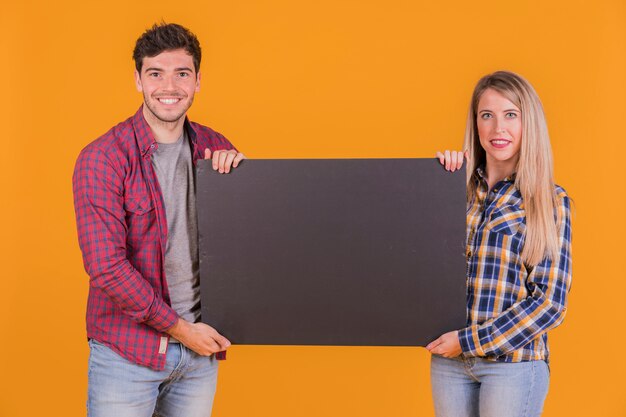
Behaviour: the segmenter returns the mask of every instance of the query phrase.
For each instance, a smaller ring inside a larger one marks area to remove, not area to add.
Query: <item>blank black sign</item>
[[[200,262],[202,319],[236,344],[317,345],[396,345],[423,346],[445,332],[464,327],[466,323],[465,200],[465,172],[448,173],[435,159],[335,159],[331,160],[247,160],[229,174],[221,175],[212,170],[210,161],[199,161],[197,167],[197,198],[200,238]]]

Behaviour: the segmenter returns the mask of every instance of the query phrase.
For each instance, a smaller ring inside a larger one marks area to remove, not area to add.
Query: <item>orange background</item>
[[[552,379],[544,416],[626,416],[624,301],[626,278],[622,264],[626,229],[624,218],[624,125],[626,108],[626,6],[623,0],[586,2],[581,0],[501,2],[368,0],[268,1],[38,1],[4,2],[0,9],[1,81],[7,93],[0,102],[0,113],[4,118],[0,155],[1,224],[0,255],[2,286],[0,353],[3,372],[0,393],[0,417],[85,415],[87,355],[84,316],[88,283],[77,244],[71,192],[71,172],[79,149],[137,110],[142,98],[134,89],[131,54],[135,39],[151,24],[162,19],[186,25],[198,35],[204,49],[202,89],[191,111],[191,117],[224,133],[250,158],[431,157],[436,150],[461,147],[467,105],[473,85],[482,74],[503,68],[521,73],[535,85],[546,109],[555,156],[556,178],[575,199],[574,240],[574,281],[566,323],[551,334]],[[234,346],[221,367],[214,416],[431,416],[427,352],[420,348],[274,347]]]

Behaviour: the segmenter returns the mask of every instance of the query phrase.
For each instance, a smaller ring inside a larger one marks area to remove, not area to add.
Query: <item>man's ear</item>
[[[139,72],[136,69],[134,73],[135,75],[135,77],[136,87],[139,92],[142,92],[143,90],[141,79]]]
[[[198,72],[197,74],[196,81],[195,92],[201,91],[200,90],[201,72]]]

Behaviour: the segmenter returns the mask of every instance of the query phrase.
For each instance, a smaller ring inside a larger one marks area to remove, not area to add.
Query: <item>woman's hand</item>
[[[441,152],[437,152],[436,155],[442,165],[444,165],[445,169],[451,172],[461,169],[463,164],[464,158],[467,158],[467,151],[464,152],[460,151],[451,151],[447,150],[443,153]]]
[[[428,344],[426,348],[429,352],[433,354],[437,354],[447,358],[453,358],[458,356],[462,353],[462,349],[459,340],[458,335],[458,331],[455,330],[444,334],[434,341]]]

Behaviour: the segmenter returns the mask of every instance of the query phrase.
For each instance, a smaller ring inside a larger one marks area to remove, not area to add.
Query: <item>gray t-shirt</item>
[[[198,321],[200,314],[200,302],[197,219],[195,200],[194,172],[188,136],[184,133],[174,144],[159,143],[158,148],[152,155],[152,162],[163,196],[166,214],[168,233],[164,264],[165,273],[172,307],[180,317],[192,323]]]

